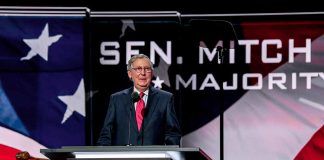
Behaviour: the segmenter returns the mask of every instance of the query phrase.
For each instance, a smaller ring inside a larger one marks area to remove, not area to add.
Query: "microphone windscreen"
[[[134,103],[135,102],[136,102],[140,100],[140,97],[138,93],[137,92],[133,92],[131,95],[131,97]]]

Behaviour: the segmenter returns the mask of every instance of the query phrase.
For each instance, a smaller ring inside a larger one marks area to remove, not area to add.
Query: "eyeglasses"
[[[152,68],[148,67],[143,67],[145,68],[139,67],[134,68],[132,67],[133,70],[138,73],[142,73],[143,69],[145,71],[143,72],[150,73],[152,72]]]

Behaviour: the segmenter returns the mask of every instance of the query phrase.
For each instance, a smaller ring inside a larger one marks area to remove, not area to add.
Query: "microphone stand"
[[[132,144],[130,142],[130,130],[131,116],[132,107],[134,107],[134,103],[130,108],[129,110],[129,114],[128,119],[129,117],[128,126],[128,144],[125,146],[132,146]]]
[[[134,103],[139,101],[140,98],[137,92],[133,92],[131,95],[132,100],[132,104],[129,109],[129,115],[128,119],[129,117],[128,128],[128,144],[125,146],[132,146],[132,144],[130,142],[130,134],[131,130],[130,132],[131,126],[130,128],[131,123],[130,125],[131,121],[131,114],[133,109],[135,108]]]
[[[221,85],[220,90],[220,100],[221,98],[220,105],[220,160],[224,160],[224,92],[223,85]],[[220,75],[221,84],[223,84],[223,65],[224,51],[223,47],[217,46],[216,50],[217,52],[218,58],[218,62],[220,70],[221,76]]]

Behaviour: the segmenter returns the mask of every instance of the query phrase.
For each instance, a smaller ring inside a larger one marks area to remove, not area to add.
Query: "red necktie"
[[[136,108],[136,118],[138,129],[138,131],[140,131],[143,119],[144,111],[144,109],[145,103],[143,99],[144,93],[142,92],[140,92],[140,99],[137,103]]]

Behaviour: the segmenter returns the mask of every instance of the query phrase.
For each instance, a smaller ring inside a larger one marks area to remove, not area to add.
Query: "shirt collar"
[[[149,89],[148,89],[142,93],[144,93],[144,97],[146,95],[148,95],[149,91]],[[134,87],[134,91],[138,93],[139,94],[141,93],[135,88],[137,87]]]

